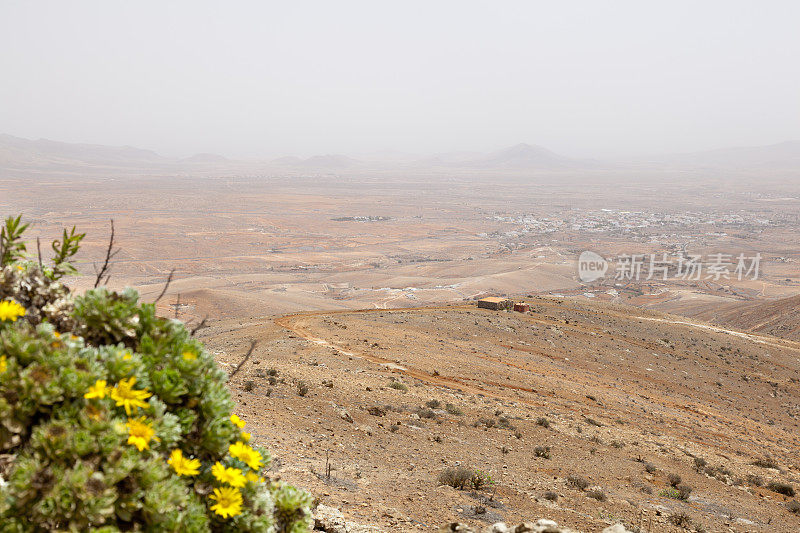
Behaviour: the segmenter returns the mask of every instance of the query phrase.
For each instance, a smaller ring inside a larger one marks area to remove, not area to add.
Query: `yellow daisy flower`
[[[89,391],[84,394],[84,398],[89,399],[96,398],[100,399],[104,398],[110,389],[107,385],[107,382],[104,380],[97,380],[94,385],[90,386],[88,390]]]
[[[246,422],[240,419],[236,414],[232,414],[230,417],[231,422],[235,425],[241,429],[242,427],[243,429],[246,424]]]
[[[6,372],[8,366],[7,363],[7,359],[5,355],[1,355],[3,356],[0,356],[0,374]]]
[[[262,457],[260,453],[242,442],[237,442],[229,446],[229,452],[233,457],[245,462],[252,470],[259,470],[262,465]]]
[[[236,468],[230,467],[227,468],[218,461],[211,469],[211,473],[217,480],[221,482],[237,488],[245,486],[246,482],[246,479],[241,470]]]
[[[252,436],[250,433],[246,432],[241,432],[240,435],[241,442],[242,441],[246,443],[250,441]]]
[[[265,482],[264,478],[260,476],[254,472],[250,471],[245,474],[245,478],[250,482],[255,484]]]
[[[147,409],[148,405],[144,400],[152,395],[146,390],[134,390],[133,387],[136,381],[135,377],[121,380],[110,392],[110,397],[115,400],[117,406],[123,406],[127,414],[130,415],[132,408],[141,407]]]
[[[0,301],[0,322],[10,321],[11,322],[15,322],[20,317],[25,316],[26,312],[25,308],[15,301],[9,300]]]
[[[140,451],[149,448],[150,439],[159,440],[155,435],[155,430],[152,428],[151,423],[147,422],[146,418],[142,416],[137,419],[129,419],[126,426],[128,428],[129,436],[127,443],[135,446]]]
[[[191,351],[186,350],[182,354],[183,359],[189,361],[196,360],[197,358],[197,354]]]
[[[215,488],[212,495],[208,497],[217,503],[209,508],[224,518],[235,516],[241,513],[242,505],[243,501],[241,493],[238,488],[228,487],[223,487],[219,488]]]
[[[170,464],[177,474],[181,476],[194,476],[199,474],[199,468],[201,464],[198,459],[189,459],[184,457],[181,449],[176,449],[171,452],[170,458],[166,461]]]

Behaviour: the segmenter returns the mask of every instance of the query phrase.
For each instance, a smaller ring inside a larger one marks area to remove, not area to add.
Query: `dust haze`
[[[321,504],[316,513],[321,531],[513,531],[491,525],[548,519],[560,525],[516,531],[660,531],[800,531],[800,505],[785,487],[800,490],[800,75],[797,2],[408,2],[176,3],[6,2],[0,8],[0,212],[23,215],[44,247],[73,224],[88,234],[66,284],[80,291],[91,288],[106,252],[112,218],[119,252],[111,263],[110,289],[133,288],[163,316],[205,326],[196,333],[231,377],[228,385],[256,443],[271,449],[276,460],[265,475],[309,489]],[[467,466],[490,476],[493,484],[464,490],[442,481],[445,469]],[[578,259],[589,251],[604,274],[585,278]]]
[[[0,7],[0,73],[0,120],[2,132],[26,138],[46,138],[72,142],[137,146],[180,158],[208,152],[238,159],[342,153],[352,156],[386,151],[422,155],[459,151],[493,151],[522,142],[541,145],[573,157],[610,157],[699,151],[732,146],[766,145],[800,138],[800,74],[795,63],[800,51],[795,22],[800,16],[797,2],[683,1],[663,3],[574,1],[555,6],[548,2],[399,2],[247,2],[225,5],[215,2],[11,2]]]

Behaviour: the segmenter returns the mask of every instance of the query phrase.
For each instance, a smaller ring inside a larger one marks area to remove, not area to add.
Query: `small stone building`
[[[510,308],[512,304],[512,302],[506,298],[500,297],[486,297],[478,300],[478,307],[481,308],[495,310],[502,310]]]

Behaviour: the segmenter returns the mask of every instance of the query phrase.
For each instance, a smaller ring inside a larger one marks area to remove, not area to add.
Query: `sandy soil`
[[[786,340],[750,336],[666,315],[603,303],[585,304],[569,300],[537,298],[530,314],[485,311],[470,306],[308,313],[244,322],[218,322],[203,332],[204,339],[232,371],[252,338],[260,342],[255,353],[230,382],[241,414],[248,420],[258,442],[274,451],[274,474],[312,489],[324,503],[341,508],[347,516],[394,531],[432,530],[448,520],[482,523],[548,517],[581,531],[597,531],[617,520],[646,531],[680,531],[668,518],[683,513],[710,531],[798,531],[800,518],[786,510],[789,498],[758,485],[777,480],[800,488],[800,404],[800,344]],[[488,489],[459,491],[436,482],[443,469],[461,464],[487,472],[496,483]],[[693,489],[687,501],[668,497],[668,476],[676,472]],[[585,492],[570,485],[569,476],[584,477],[590,486]],[[588,497],[593,486],[605,494],[605,502]],[[536,447],[549,447],[549,458],[536,457]],[[554,502],[544,498],[548,490],[558,495]],[[309,388],[304,397],[299,394],[300,381]],[[769,457],[773,463],[751,464]]]

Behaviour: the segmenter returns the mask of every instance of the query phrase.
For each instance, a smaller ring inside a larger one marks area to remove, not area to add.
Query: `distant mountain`
[[[280,158],[272,160],[272,163],[284,166],[288,166],[319,170],[338,170],[352,168],[361,165],[360,161],[344,155],[333,154],[323,155],[313,156],[306,159],[290,156]]]
[[[546,170],[579,168],[588,166],[590,162],[563,156],[540,146],[521,143],[514,146],[495,152],[487,154],[481,154],[473,152],[457,152],[441,154],[418,160],[415,165],[422,167],[428,166],[435,167],[449,167],[494,170]]]
[[[187,158],[182,159],[181,162],[194,163],[200,163],[204,164],[215,163],[220,164],[224,163],[228,163],[231,161],[227,158],[216,154],[206,153],[199,153],[194,155]]]
[[[605,162],[567,157],[540,146],[522,143],[493,153],[459,152],[444,153],[418,159],[411,155],[387,152],[357,159],[341,154],[318,155],[306,158],[282,157],[268,161],[236,161],[211,153],[200,153],[184,159],[166,158],[152,151],[128,146],[111,146],[62,142],[44,139],[31,140],[0,133],[0,169],[5,173],[93,173],[110,174],[117,170],[121,173],[219,172],[221,168],[266,172],[277,170],[293,173],[336,171],[360,171],[377,168],[386,170],[409,169],[445,173],[450,171],[523,173],[529,171],[591,171],[630,168],[653,170],[685,170],[760,171],[769,172],[800,171],[800,141],[790,141],[766,146],[727,148],[701,152],[632,158],[625,161]]]
[[[495,152],[472,162],[473,166],[492,168],[524,169],[533,168],[562,168],[575,166],[577,161],[558,154],[540,146],[521,143],[506,149]]]
[[[150,166],[170,161],[152,151],[126,146],[116,147],[91,144],[67,143],[45,139],[31,140],[4,134],[0,134],[0,166],[11,167],[17,166],[28,167],[46,167],[64,165],[90,165],[123,167],[132,166]]]
[[[684,167],[737,168],[775,170],[800,170],[800,141],[787,141],[781,143],[763,146],[725,148],[693,153],[673,154],[639,159],[643,162],[662,164],[667,164]]]

